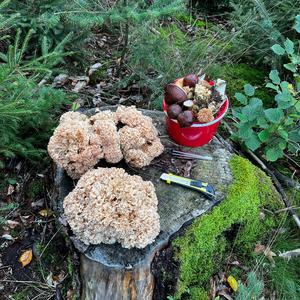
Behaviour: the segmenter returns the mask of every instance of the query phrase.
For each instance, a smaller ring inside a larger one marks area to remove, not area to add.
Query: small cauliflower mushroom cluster
[[[157,206],[158,202],[153,184],[148,181],[144,181],[140,176],[127,174],[122,168],[99,168],[88,171],[81,177],[73,191],[64,199],[64,211],[71,228],[78,239],[88,245],[103,243],[112,244],[118,241],[125,248],[133,248],[131,247],[143,248],[154,241],[160,230],[159,216],[157,212]]]
[[[156,129],[152,122],[152,119],[143,115],[134,106],[128,107],[120,106],[116,112],[104,111],[98,113],[89,118],[85,115],[77,112],[68,112],[62,115],[59,126],[56,129],[48,144],[48,152],[52,159],[74,179],[78,179],[82,175],[88,170],[94,167],[101,159],[105,159],[108,163],[118,163],[124,157],[127,163],[139,168],[150,164],[153,159],[161,154],[164,149],[161,143]],[[118,126],[122,127],[118,130]]]
[[[159,155],[163,152],[164,148],[159,139],[157,131],[150,117],[145,116],[133,106],[129,107],[122,106],[117,109],[116,114],[119,121],[124,125],[119,131],[120,140],[121,148],[125,158],[126,162],[135,167],[140,168],[144,166],[149,165],[154,158]]]

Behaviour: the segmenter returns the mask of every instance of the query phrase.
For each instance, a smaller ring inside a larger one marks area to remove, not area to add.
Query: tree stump
[[[213,157],[213,161],[195,161],[193,166],[190,162],[180,160],[169,155],[167,151],[158,158],[153,161],[151,165],[141,169],[132,169],[123,162],[113,166],[125,168],[128,173],[140,175],[145,180],[151,180],[155,186],[158,199],[158,209],[161,225],[161,231],[155,242],[142,249],[124,249],[117,243],[112,245],[104,244],[86,246],[74,237],[69,229],[71,238],[76,248],[80,253],[80,272],[82,283],[81,300],[145,300],[152,299],[155,281],[151,271],[151,263],[155,254],[168,244],[171,237],[183,227],[191,223],[193,219],[207,212],[224,198],[228,186],[232,180],[231,172],[228,163],[231,153],[223,147],[221,143],[215,138],[211,143],[201,148],[193,149],[193,151],[203,155],[209,155]],[[193,178],[197,178],[214,185],[217,194],[216,201],[208,200],[198,192],[174,185],[169,185],[159,179],[162,172],[171,172],[183,175],[189,175]],[[55,181],[57,190],[55,209],[60,216],[61,223],[67,225],[63,215],[63,200],[76,184],[62,169],[57,168]],[[162,142],[166,148],[179,148],[168,137],[165,127],[165,117],[163,112],[143,110],[143,114],[150,116],[159,132]],[[85,112],[89,115],[96,113],[97,109]],[[109,109],[114,111],[116,107],[105,107],[101,110]]]

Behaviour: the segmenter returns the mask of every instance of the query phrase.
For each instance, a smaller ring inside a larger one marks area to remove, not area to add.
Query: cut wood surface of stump
[[[220,142],[215,138],[206,146],[191,150],[202,155],[208,155],[212,157],[212,161],[197,160],[192,163],[172,157],[167,150],[159,157],[153,161],[151,165],[140,169],[134,169],[128,166],[123,162],[113,166],[125,168],[126,172],[139,175],[145,180],[150,180],[154,184],[158,200],[158,212],[160,216],[161,231],[154,242],[143,249],[134,248],[130,249],[123,248],[117,243],[113,244],[85,245],[74,236],[70,236],[75,246],[80,253],[80,269],[82,284],[81,300],[112,300],[131,299],[144,300],[153,299],[153,292],[155,284],[155,279],[151,273],[151,263],[155,254],[168,244],[171,237],[183,227],[191,223],[193,219],[207,212],[215,205],[224,199],[229,185],[232,181],[232,177],[228,162],[231,156],[230,152],[224,148]],[[206,199],[201,193],[175,185],[170,185],[160,180],[160,175],[167,172],[187,174],[192,178],[200,179],[213,185],[217,195],[214,201]],[[70,178],[66,174],[62,169],[58,168],[56,172],[56,186],[58,194],[55,205],[57,212],[63,220],[63,208],[62,204],[65,197],[74,187],[76,183]],[[151,117],[159,133],[162,142],[166,149],[179,147],[169,139],[165,127],[165,116],[163,112],[142,110],[143,114]],[[97,109],[86,111],[88,115],[96,114]],[[117,107],[105,107],[100,110],[115,110]],[[181,146],[180,150],[190,150]]]

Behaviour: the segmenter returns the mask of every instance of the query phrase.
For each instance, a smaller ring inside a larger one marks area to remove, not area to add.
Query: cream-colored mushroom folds
[[[98,163],[100,159],[104,159],[110,163],[116,163],[125,158],[126,162],[137,168],[149,165],[154,158],[162,153],[164,148],[159,139],[157,131],[150,118],[144,115],[133,106],[129,107],[120,106],[116,112],[106,111],[100,112],[89,118],[83,114],[75,112],[68,112],[61,116],[60,122],[49,142],[48,147],[49,154],[52,158],[61,168],[65,169],[70,176],[75,179],[79,178],[88,170],[92,168]],[[118,131],[118,125],[121,127]]]
[[[131,247],[143,248],[154,241],[160,230],[159,216],[157,212],[157,206],[158,202],[153,184],[148,181],[144,181],[141,177],[136,175],[132,176],[128,174],[121,168],[99,168],[88,171],[81,177],[73,191],[64,199],[64,209],[68,222],[77,238],[86,244],[96,244],[103,243],[112,244],[118,241],[124,248],[133,248]]]

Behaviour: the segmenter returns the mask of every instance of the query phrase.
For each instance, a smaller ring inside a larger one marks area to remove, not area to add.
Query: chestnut
[[[173,104],[168,107],[167,112],[168,116],[172,119],[177,119],[178,115],[182,112],[182,108],[177,104]]]
[[[182,127],[188,127],[192,125],[194,116],[192,111],[187,110],[179,114],[177,120],[181,128]]]
[[[165,100],[167,104],[171,104],[185,102],[183,101],[187,100],[187,95],[185,91],[181,88],[175,84],[167,84],[165,88]]]
[[[185,76],[183,80],[183,84],[184,86],[195,87],[195,86],[198,82],[198,80],[199,80],[197,75],[195,74],[189,74]]]

